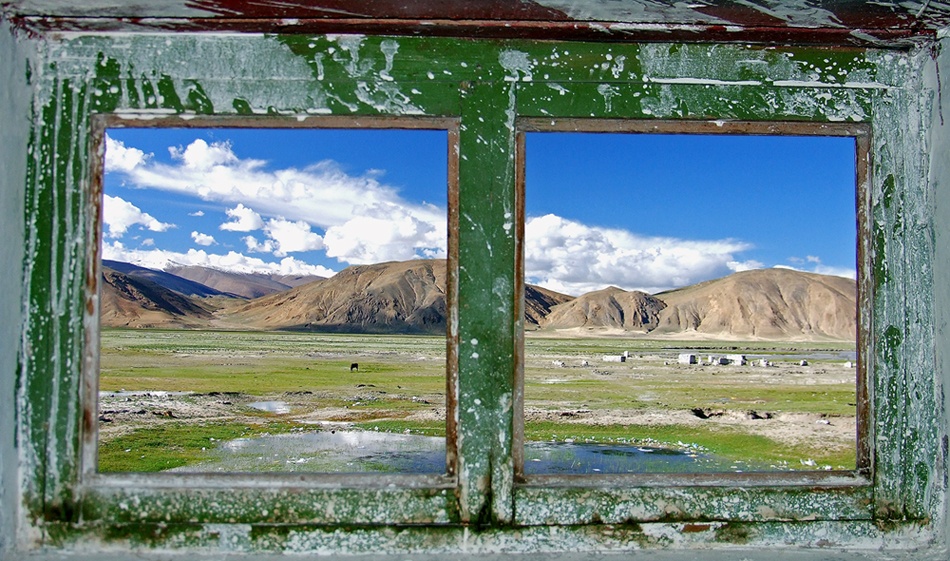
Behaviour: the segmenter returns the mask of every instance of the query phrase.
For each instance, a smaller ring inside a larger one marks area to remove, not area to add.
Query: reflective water
[[[281,414],[290,413],[291,409],[288,403],[283,401],[262,401],[258,402],[247,403],[249,407],[263,411]]]
[[[198,465],[179,468],[173,471],[192,472],[311,472],[334,473],[371,472],[409,473],[444,473],[446,463],[445,438],[366,431],[340,431],[328,430],[302,432],[238,439],[225,442],[215,449],[208,451],[209,459]]]
[[[662,473],[732,472],[749,470],[750,466],[727,461],[708,454],[686,448],[678,449],[638,446],[626,444],[602,444],[555,442],[528,442],[525,447],[525,473],[529,475],[544,474],[587,474]]]
[[[347,430],[323,430],[264,436],[229,441],[208,452],[208,459],[200,464],[172,470],[183,472],[300,472],[335,473],[370,472],[439,474],[445,472],[445,439],[440,437]],[[550,442],[528,442],[525,448],[525,474],[594,473],[649,473],[666,472],[679,473],[747,471],[751,466],[721,460],[711,455],[688,449],[674,449],[626,445]]]

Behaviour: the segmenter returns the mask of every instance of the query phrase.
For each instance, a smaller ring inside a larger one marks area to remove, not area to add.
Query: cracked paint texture
[[[909,550],[932,539],[945,491],[932,456],[940,440],[934,360],[932,277],[933,236],[927,176],[923,135],[931,125],[932,90],[917,78],[930,59],[923,53],[725,45],[571,43],[329,35],[78,35],[36,41],[37,54],[31,56],[31,136],[25,164],[23,294],[24,323],[18,334],[18,461],[25,475],[21,490],[28,526],[43,530],[36,544],[73,551],[179,549],[209,552],[299,552],[522,553],[718,547],[722,546]],[[175,485],[102,485],[82,479],[80,388],[83,376],[84,294],[90,234],[90,119],[99,112],[140,119],[179,117],[183,126],[198,115],[230,117],[284,116],[302,123],[325,116],[449,116],[459,118],[458,336],[458,470],[451,486],[415,482],[383,488],[302,484],[292,490],[268,487],[266,478],[232,488],[185,481]],[[872,221],[867,241],[873,317],[869,322],[875,464],[869,485],[814,488],[746,485],[619,487],[594,479],[575,487],[549,488],[516,483],[513,470],[516,334],[516,215],[515,152],[518,116],[869,122],[873,128]],[[802,9],[781,16],[805,24],[827,18],[821,11]]]

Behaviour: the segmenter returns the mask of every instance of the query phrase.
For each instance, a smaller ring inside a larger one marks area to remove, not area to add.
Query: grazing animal
[[[356,371],[358,372],[359,371],[359,367],[358,363],[351,363],[350,368],[350,370],[351,372]]]

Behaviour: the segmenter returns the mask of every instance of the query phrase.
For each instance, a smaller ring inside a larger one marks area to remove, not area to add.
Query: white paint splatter
[[[380,45],[380,49],[384,56],[385,60],[385,69],[379,72],[380,78],[387,81],[393,81],[391,74],[393,66],[395,54],[398,52],[399,44],[394,40],[383,40]]]
[[[504,80],[509,81],[531,81],[533,78],[532,70],[534,65],[528,54],[522,51],[510,50],[503,50],[499,56],[499,61],[501,65],[508,73]]]
[[[612,111],[612,99],[620,94],[620,91],[615,87],[608,84],[599,84],[596,90],[604,97],[606,110],[608,113]]]

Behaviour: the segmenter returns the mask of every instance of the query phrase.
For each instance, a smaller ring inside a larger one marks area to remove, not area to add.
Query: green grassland
[[[445,405],[445,338],[434,336],[104,329],[101,338],[99,390],[106,391],[228,392],[256,398],[293,400],[293,414],[275,414],[240,407],[240,419],[193,422],[150,422],[99,440],[100,471],[155,471],[199,462],[204,452],[224,440],[269,433],[319,429],[300,423],[300,416],[335,411],[322,418],[352,422],[353,428],[435,436],[445,435],[445,422],[422,414]],[[623,338],[545,338],[532,333],[525,341],[525,410],[551,414],[537,418],[529,415],[526,425],[526,440],[572,440],[580,442],[691,444],[725,458],[800,468],[799,460],[806,458],[834,468],[854,468],[855,446],[829,446],[822,442],[782,443],[735,425],[699,427],[674,421],[646,426],[624,420],[640,411],[662,411],[680,414],[699,408],[718,415],[724,412],[796,413],[846,419],[855,417],[854,371],[844,371],[835,359],[811,360],[813,367],[825,366],[827,374],[817,377],[807,368],[788,367],[765,369],[670,365],[682,348],[702,354],[768,354],[779,362],[783,356],[853,350],[853,345],[830,343],[692,342]],[[605,363],[600,356],[629,350],[632,359],[625,363]],[[575,413],[593,416],[592,422],[577,421]],[[566,367],[553,367],[553,361],[563,361]],[[359,363],[358,371],[350,372],[351,363]]]

